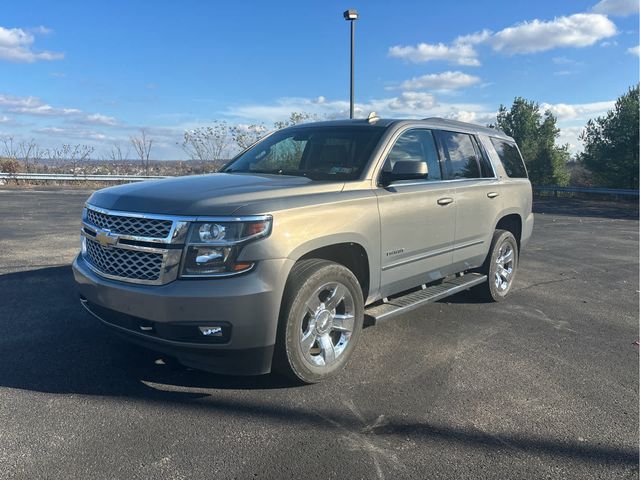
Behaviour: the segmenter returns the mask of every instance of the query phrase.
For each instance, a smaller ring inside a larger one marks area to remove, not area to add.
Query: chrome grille
[[[163,254],[109,247],[105,247],[87,237],[85,259],[95,268],[101,272],[109,275],[129,279],[155,281],[160,278],[163,265]]]
[[[88,208],[86,212],[86,221],[102,229],[106,229],[115,234],[151,238],[165,238],[169,236],[173,223],[171,220],[148,218],[144,218],[129,216],[113,215],[104,213]]]

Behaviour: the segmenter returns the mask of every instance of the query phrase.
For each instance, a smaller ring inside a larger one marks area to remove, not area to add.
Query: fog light
[[[209,337],[220,337],[224,336],[222,327],[216,326],[202,326],[198,327],[202,335]]]

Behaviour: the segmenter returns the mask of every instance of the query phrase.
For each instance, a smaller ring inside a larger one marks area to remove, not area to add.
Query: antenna
[[[367,119],[369,123],[374,123],[379,120],[379,118],[376,113],[376,112],[371,111],[373,112],[370,112]]]

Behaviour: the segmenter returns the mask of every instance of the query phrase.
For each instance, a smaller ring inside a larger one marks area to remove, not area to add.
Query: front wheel
[[[485,262],[479,271],[488,276],[488,281],[473,288],[474,293],[483,300],[499,302],[503,300],[511,290],[516,273],[518,264],[518,245],[516,240],[511,232],[503,230],[496,230],[494,233],[489,253]]]
[[[324,260],[311,259],[298,262],[293,268],[285,289],[274,359],[274,370],[303,383],[314,383],[327,379],[342,370],[348,362],[360,336],[364,315],[363,295],[361,287],[353,273],[344,266]]]

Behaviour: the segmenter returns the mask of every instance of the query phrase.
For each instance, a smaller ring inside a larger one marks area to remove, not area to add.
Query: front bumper
[[[176,357],[182,364],[212,372],[230,374],[261,374],[270,372],[273,347],[275,343],[281,299],[288,274],[293,262],[287,259],[265,260],[258,263],[254,271],[235,277],[215,279],[185,279],[158,286],[132,284],[103,278],[89,268],[82,257],[78,255],[73,264],[73,271],[83,305],[106,325],[133,342]],[[193,336],[199,326],[224,326],[225,337],[220,339]]]

